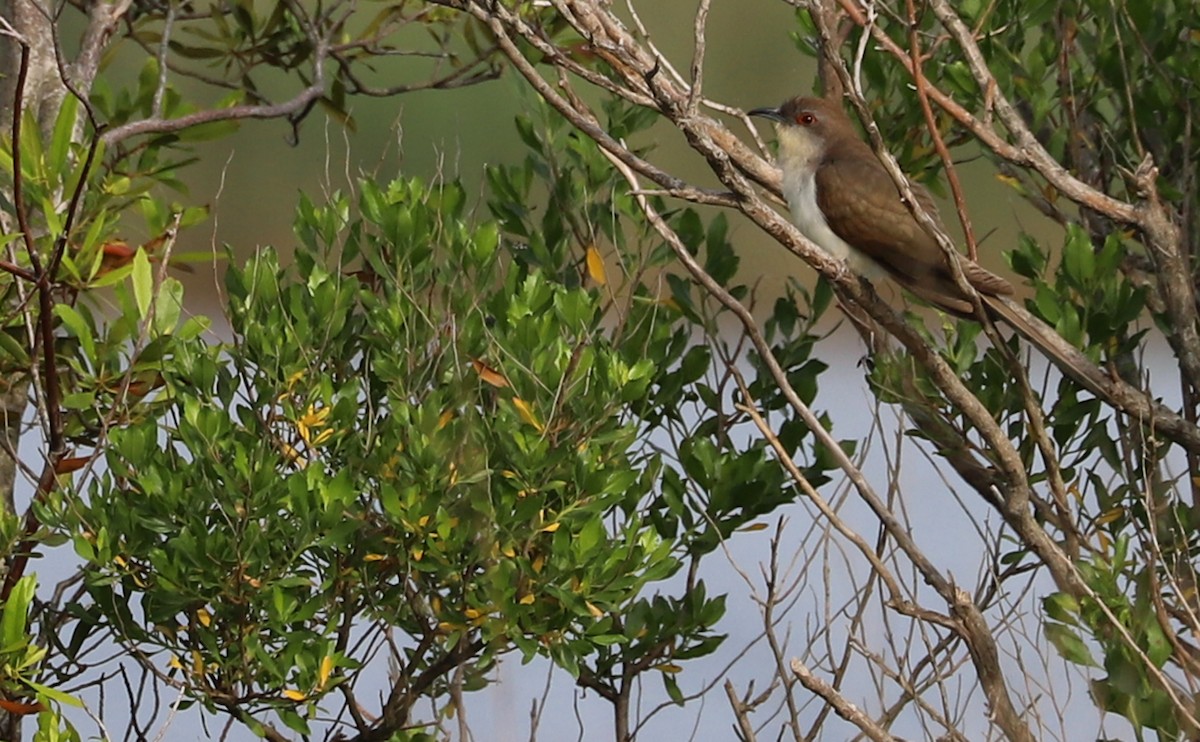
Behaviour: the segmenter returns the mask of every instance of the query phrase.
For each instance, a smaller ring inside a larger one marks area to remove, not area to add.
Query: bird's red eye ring
[[[815,123],[817,119],[815,115],[809,112],[805,112],[797,115],[796,118],[797,123],[804,126],[809,126]]]

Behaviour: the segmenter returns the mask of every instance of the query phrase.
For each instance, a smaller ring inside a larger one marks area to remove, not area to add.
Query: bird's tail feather
[[[1104,371],[1081,352],[1043,323],[1039,322],[1022,307],[1006,297],[984,294],[980,295],[987,309],[1011,326],[1026,340],[1038,348],[1065,374],[1099,397],[1107,397],[1113,383]]]

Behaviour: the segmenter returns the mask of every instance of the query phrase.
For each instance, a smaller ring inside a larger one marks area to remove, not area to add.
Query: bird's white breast
[[[829,226],[817,203],[817,187],[814,170],[809,167],[784,167],[781,188],[789,206],[793,222],[805,236],[832,256],[846,261],[852,271],[869,279],[881,277],[886,273],[877,263],[839,237]]]

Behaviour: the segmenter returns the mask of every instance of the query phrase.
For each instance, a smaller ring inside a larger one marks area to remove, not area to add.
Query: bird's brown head
[[[826,99],[813,97],[796,97],[775,108],[760,108],[750,111],[748,115],[766,118],[776,123],[779,143],[779,158],[782,166],[789,162],[800,164],[812,163],[820,159],[830,145],[846,142],[861,142],[851,121],[837,102]]]

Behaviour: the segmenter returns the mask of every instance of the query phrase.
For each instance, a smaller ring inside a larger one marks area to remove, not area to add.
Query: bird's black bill
[[[752,117],[763,117],[778,122],[784,122],[784,117],[778,108],[757,108],[748,112],[748,115]]]

